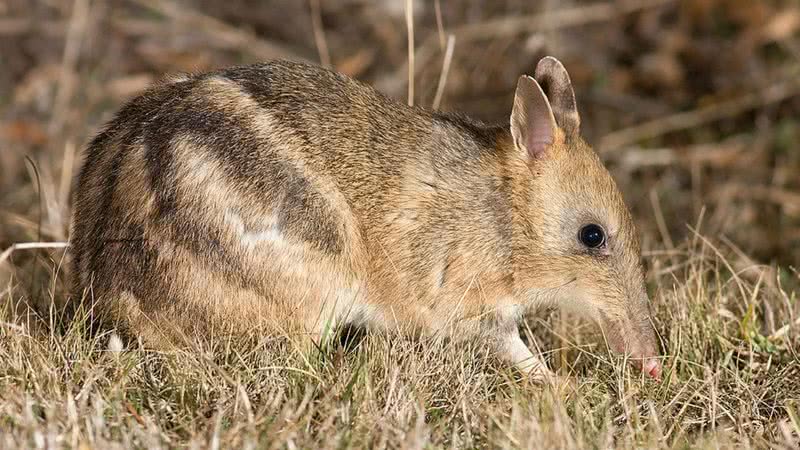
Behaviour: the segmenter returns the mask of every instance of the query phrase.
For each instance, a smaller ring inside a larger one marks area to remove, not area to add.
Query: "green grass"
[[[734,272],[729,261],[711,243],[698,239],[674,251],[650,258],[655,323],[665,347],[663,382],[647,381],[621,360],[608,354],[594,327],[572,318],[542,314],[528,319],[537,343],[547,349],[550,366],[573,381],[572,386],[543,387],[528,382],[493,357],[480,341],[413,340],[373,333],[348,348],[332,344],[313,357],[297,353],[281,336],[266,336],[257,344],[228,342],[171,353],[155,353],[133,345],[119,353],[107,351],[107,336],[87,337],[80,319],[65,329],[24,321],[6,309],[0,327],[0,448],[159,448],[591,448],[796,448],[800,443],[800,317],[797,296],[789,287],[798,285],[797,273],[758,266]],[[3,302],[23,302],[7,292]]]

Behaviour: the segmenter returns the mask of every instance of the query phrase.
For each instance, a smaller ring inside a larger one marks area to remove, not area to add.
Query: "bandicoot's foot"
[[[565,375],[558,375],[548,370],[546,371],[538,371],[534,373],[529,373],[525,380],[541,389],[544,388],[549,388],[554,392],[568,396],[575,394],[578,386],[578,382],[577,377]]]
[[[560,375],[556,374],[548,369],[541,369],[528,373],[525,378],[530,382],[538,385],[561,386],[569,384],[575,384],[575,378],[570,376]]]

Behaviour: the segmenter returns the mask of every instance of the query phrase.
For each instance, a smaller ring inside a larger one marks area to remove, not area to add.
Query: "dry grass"
[[[73,322],[65,331],[52,326],[32,327],[5,314],[0,321],[0,387],[3,448],[52,447],[111,447],[290,448],[520,448],[679,448],[690,447],[795,448],[800,444],[800,333],[797,295],[785,293],[770,269],[754,267],[746,272],[756,280],[752,282],[730,271],[730,262],[717,254],[717,249],[699,237],[694,245],[653,259],[656,320],[666,349],[664,381],[659,383],[639,377],[620,359],[610,356],[587,328],[569,319],[530,320],[538,343],[549,349],[549,363],[563,375],[575,377],[574,386],[555,389],[531,385],[491,356],[480,342],[454,343],[438,340],[412,341],[371,334],[351,346],[329,345],[313,360],[292,350],[281,336],[269,336],[259,343],[221,342],[216,349],[199,346],[192,351],[159,354],[134,347],[121,352],[107,351],[106,337],[86,338],[82,321]],[[766,337],[762,332],[768,314],[776,316],[779,329]]]
[[[119,0],[0,1],[0,343],[0,447],[200,447],[585,448],[800,447],[800,276],[794,268],[800,263],[800,85],[800,7],[792,0],[630,0],[618,3],[445,0],[434,2],[338,0],[246,2]],[[666,356],[664,382],[645,381],[606,351],[592,325],[553,314],[528,318],[532,341],[549,350],[548,363],[561,374],[576,377],[574,389],[555,390],[531,385],[489,355],[481,343],[416,342],[372,334],[347,351],[334,344],[310,361],[274,335],[259,343],[221,343],[219,348],[160,355],[135,348],[109,353],[105,336],[87,337],[83,320],[64,325],[53,306],[65,301],[66,252],[45,243],[67,241],[70,183],[84,142],[120,103],[163,74],[282,57],[320,61],[372,84],[403,101],[461,111],[486,120],[506,120],[516,76],[532,69],[542,54],[558,55],[570,70],[583,114],[584,133],[600,150],[626,194],[643,233],[649,286]],[[407,30],[413,29],[415,47],[410,65]]]

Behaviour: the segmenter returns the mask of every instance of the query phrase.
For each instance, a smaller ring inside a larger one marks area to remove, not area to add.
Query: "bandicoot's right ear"
[[[580,118],[577,109],[575,96],[568,73],[562,63],[551,55],[540,59],[535,70],[535,78],[542,88],[549,100],[557,122],[561,129],[569,136],[578,135],[580,126]]]
[[[510,119],[511,131],[516,148],[527,153],[530,157],[536,159],[545,156],[547,150],[553,143],[556,130],[556,122],[548,100],[537,81],[532,77],[523,75],[519,78],[515,94],[514,103]]]

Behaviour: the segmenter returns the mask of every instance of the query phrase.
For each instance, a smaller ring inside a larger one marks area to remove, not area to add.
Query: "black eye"
[[[579,234],[579,239],[581,243],[590,248],[598,248],[604,245],[606,241],[605,233],[602,227],[596,224],[589,224],[581,227]]]

